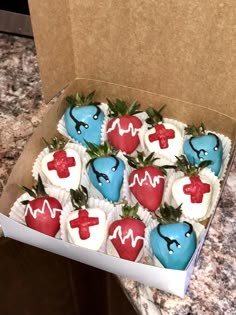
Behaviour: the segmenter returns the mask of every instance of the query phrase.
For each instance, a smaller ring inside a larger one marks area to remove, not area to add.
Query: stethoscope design
[[[192,141],[194,138],[195,137],[191,137],[189,140],[189,142],[191,149],[195,152],[196,152],[197,155],[199,160],[202,161],[204,160],[203,157],[200,157],[201,151],[206,157],[208,154],[208,152],[207,151],[203,149],[197,150],[193,145]],[[213,149],[214,151],[218,151],[220,145],[220,141],[218,137],[217,135],[216,137],[216,135],[212,133],[208,133],[208,135],[210,135],[214,136],[216,140],[216,144]]]
[[[73,109],[77,106],[72,106],[70,109],[69,113],[71,118],[75,123],[75,128],[78,134],[81,134],[81,129],[80,129],[82,125],[85,129],[87,129],[89,128],[89,125],[86,123],[82,121],[77,120],[77,119],[73,114]],[[95,106],[97,110],[96,109],[96,113],[93,115],[93,119],[96,120],[97,120],[100,114],[101,114],[101,109],[96,105],[92,105]]]
[[[160,228],[162,224],[159,224],[157,227],[157,232],[161,238],[162,238],[166,241],[168,250],[169,252],[169,254],[173,254],[175,252],[169,247],[173,244],[177,244],[176,245],[177,248],[181,248],[181,247],[180,243],[176,240],[175,239],[171,240],[169,237],[165,236],[161,233]],[[189,230],[185,233],[185,237],[188,238],[192,234],[193,230],[193,226],[189,223],[185,221],[183,222],[185,223],[189,226]]]
[[[100,180],[101,177],[105,179],[104,180],[108,183],[110,183],[109,176],[108,178],[107,174],[99,172],[100,171],[97,171],[94,165],[94,163],[95,159],[91,160],[91,166],[93,171],[96,176],[99,186],[102,186],[102,182]],[[115,159],[115,165],[110,169],[114,172],[116,171],[120,163],[118,158],[116,156],[112,155],[109,156]]]

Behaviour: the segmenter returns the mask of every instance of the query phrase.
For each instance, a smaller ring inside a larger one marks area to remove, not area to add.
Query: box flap
[[[31,15],[36,44],[38,52],[45,97],[47,101],[74,76],[108,81],[153,92],[189,102],[203,105],[229,115],[236,118],[236,91],[234,87],[236,80],[236,63],[235,54],[236,46],[234,38],[236,30],[235,25],[236,7],[233,0],[219,2],[198,0],[190,2],[182,0],[172,2],[164,1],[138,1],[134,0],[122,1],[88,0],[84,1],[66,0],[54,1],[44,0],[40,1],[30,0]]]
[[[35,1],[30,1],[30,12],[38,59],[43,88],[44,95],[46,102],[47,102],[67,85],[70,80],[75,77],[75,71],[72,44],[72,39],[71,26],[69,21],[70,17],[69,10],[67,7],[67,1],[59,1],[55,0],[45,1]]]

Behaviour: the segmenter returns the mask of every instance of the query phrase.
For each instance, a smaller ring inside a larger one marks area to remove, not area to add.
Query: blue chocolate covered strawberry
[[[204,125],[201,123],[200,127],[193,126],[188,125],[185,129],[186,135],[191,135],[191,138],[185,141],[183,149],[186,156],[190,163],[198,165],[201,162],[205,160],[211,160],[212,162],[208,167],[214,172],[216,176],[219,174],[221,168],[222,162],[223,150],[221,141],[219,137],[215,134],[210,132],[206,132]]]
[[[89,149],[87,151],[91,158],[87,165],[88,165],[88,172],[89,178],[94,187],[107,199],[112,202],[117,202],[120,198],[120,192],[123,181],[125,166],[124,162],[116,156],[117,151],[109,146],[109,144],[105,142],[103,145],[98,146],[91,143],[87,143]]]
[[[157,216],[157,218],[160,223],[151,231],[150,236],[150,242],[153,253],[165,268],[180,270],[184,270],[191,258],[195,251],[197,243],[196,233],[195,233],[191,224],[185,221],[181,222],[179,221],[182,213],[181,208],[181,204],[179,207],[175,208],[165,203],[160,209],[160,216]]]
[[[86,96],[77,94],[75,96],[68,96],[66,99],[71,106],[67,108],[64,117],[66,130],[71,137],[86,147],[86,141],[91,142],[98,145],[101,143],[101,133],[103,121],[105,116],[103,112],[100,107],[100,102],[92,102],[95,92],[95,91]]]

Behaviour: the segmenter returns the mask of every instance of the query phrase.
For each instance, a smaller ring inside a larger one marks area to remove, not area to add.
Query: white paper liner
[[[66,226],[67,224],[67,220],[71,212],[75,211],[72,204],[70,200],[65,206],[63,209],[63,212],[60,218],[60,223],[61,237],[63,241],[68,242],[69,242],[67,230]],[[107,218],[108,215],[112,210],[114,206],[113,204],[107,201],[94,198],[89,198],[88,200],[88,204],[89,208],[98,208],[105,212]],[[104,241],[99,250],[101,252],[105,253],[106,245],[106,238],[105,236]],[[106,229],[106,235],[107,237],[107,232],[108,226]]]
[[[44,157],[49,153],[49,149],[45,148],[44,150],[40,152],[33,165],[32,172],[32,176],[37,182],[38,178],[38,174],[40,174],[40,175],[45,186],[45,187],[53,185],[50,180],[44,173],[42,170],[41,164]],[[86,148],[76,143],[72,143],[68,142],[65,146],[65,149],[71,149],[77,152],[80,157],[81,165],[81,184],[83,181],[82,177],[84,176],[86,164],[89,160],[89,156],[86,152]],[[67,191],[69,191],[71,187],[68,187]],[[64,188],[57,185],[62,189],[64,189]]]
[[[64,114],[59,121],[57,127],[58,132],[65,137],[71,140],[72,142],[77,143],[84,147],[82,144],[81,144],[76,140],[69,135],[66,129],[64,117]],[[101,103],[99,106],[102,110],[104,112],[105,116],[102,126],[101,131],[101,138],[102,144],[106,138],[106,134],[105,130],[106,130],[107,119],[108,105],[105,103]]]
[[[181,140],[182,140],[178,149],[177,151],[176,149],[176,154],[174,155],[178,156],[182,154],[183,154],[183,141],[185,132],[184,129],[186,126],[187,125],[183,123],[176,120],[167,118],[163,118],[163,123],[167,123],[171,124],[177,128],[180,132],[181,136]],[[172,156],[168,153],[165,154],[165,151],[161,152],[157,152],[157,155],[161,157],[166,158],[172,163],[169,164],[172,164],[176,162],[176,157],[174,156]],[[142,140],[143,146],[147,151],[149,155],[151,152],[147,149],[145,144],[144,141],[144,136],[150,126],[150,125],[145,124],[147,125],[144,125],[142,129],[143,129],[140,133],[140,135],[142,136]]]
[[[134,204],[138,202],[137,200],[130,190],[128,180],[129,176],[134,169],[128,163],[126,158],[126,169],[123,186],[123,193],[125,198],[127,199],[130,204]],[[160,157],[156,154],[154,154],[153,158],[158,157],[158,158],[154,163],[154,165],[158,166],[171,165],[171,161],[164,157]],[[164,192],[168,183],[168,180],[175,171],[172,169],[166,169],[167,173],[167,175],[165,178]],[[147,153],[145,149],[144,154],[145,156],[149,156],[147,155],[151,153]],[[163,197],[164,195],[164,193],[163,192]]]
[[[145,244],[144,259],[146,263],[156,266],[156,267],[165,268],[153,253],[150,242],[150,234],[153,229],[157,227],[158,223],[156,220],[152,220],[146,230],[145,237]],[[203,225],[199,223],[192,220],[186,220],[193,226],[193,230],[195,231],[197,239],[197,242],[196,251],[200,243],[205,234],[205,229]],[[186,221],[184,218],[181,218],[180,222]]]
[[[206,168],[202,170],[199,174],[201,178],[206,180],[210,183],[212,192],[211,200],[208,209],[206,213],[203,217],[196,219],[194,217],[194,212],[192,217],[183,215],[183,216],[186,220],[190,219],[197,221],[201,221],[206,219],[210,217],[214,210],[218,202],[220,195],[221,188],[219,179],[214,174],[210,169]],[[180,178],[184,176],[183,172],[178,171],[178,172],[172,174],[168,181],[168,184],[165,191],[163,199],[163,202],[167,202],[169,204],[173,206],[179,206],[174,199],[172,193],[172,186],[176,179]]]
[[[217,133],[216,132],[207,130],[206,133],[213,133],[219,137],[222,143],[223,153],[222,159],[222,163],[220,171],[218,175],[218,177],[220,181],[224,180],[226,174],[227,168],[229,162],[231,151],[232,146],[232,142],[228,137],[221,134]],[[191,138],[191,136],[187,135],[184,138],[184,142],[187,140]]]
[[[146,226],[145,230],[145,234],[146,236],[146,231],[153,220],[151,214],[141,206],[139,206],[137,214]],[[120,215],[122,214],[122,208],[123,204],[120,204],[115,206],[108,216],[108,229],[113,222],[121,219]],[[107,249],[106,251],[108,255],[111,255],[116,257],[120,257],[116,250],[109,239],[107,239]],[[138,262],[142,262],[143,256],[144,256],[145,248],[146,241],[144,239],[144,244],[143,248],[140,252],[135,261]]]
[[[10,218],[21,224],[26,225],[25,218],[25,208],[26,206],[21,203],[22,201],[27,200],[32,200],[35,198],[31,197],[27,192],[23,194],[16,200],[11,209],[9,215]],[[65,205],[68,203],[69,199],[70,198],[69,193],[64,190],[54,186],[47,186],[49,187],[45,187],[45,190],[48,195],[55,198],[61,203],[62,207],[62,216],[64,209]],[[55,237],[59,239],[61,237],[61,233],[60,230],[59,230]]]

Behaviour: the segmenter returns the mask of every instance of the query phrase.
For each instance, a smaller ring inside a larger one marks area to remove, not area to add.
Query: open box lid
[[[234,0],[217,2],[213,1],[194,1],[190,2],[182,0],[173,2],[163,1],[142,1],[132,0],[124,1],[88,0],[84,1],[70,0],[29,0],[32,22],[39,62],[45,100],[49,101],[54,95],[76,77],[108,81],[152,92],[188,102],[202,105],[236,118],[236,91],[235,87],[236,77],[236,43],[234,39],[236,31],[235,23],[236,9]]]

